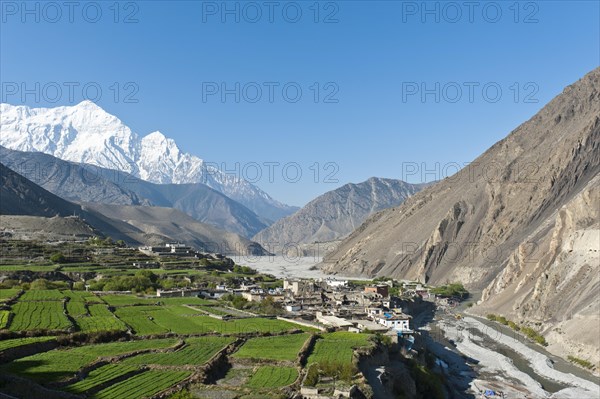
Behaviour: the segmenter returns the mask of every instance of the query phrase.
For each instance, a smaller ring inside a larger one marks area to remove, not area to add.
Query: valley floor
[[[600,379],[564,361],[549,354],[537,345],[530,343],[522,336],[502,330],[499,326],[470,316],[457,318],[452,312],[439,312],[429,323],[418,316],[414,320],[421,323],[427,347],[440,359],[440,368],[459,391],[466,392],[464,397],[478,398],[481,393],[488,389],[504,393],[507,398],[564,398],[591,399],[600,398]]]

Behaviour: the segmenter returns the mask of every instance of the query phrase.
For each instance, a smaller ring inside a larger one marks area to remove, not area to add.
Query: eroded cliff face
[[[481,301],[473,310],[479,314],[491,313],[503,314],[510,319],[531,325],[544,333],[552,351],[565,355],[569,354],[589,360],[596,364],[600,363],[600,338],[598,331],[600,324],[600,177],[597,176],[574,198],[556,212],[553,218],[553,227],[541,226],[535,233],[536,248],[521,246],[514,251],[501,273],[484,289]]]
[[[531,325],[543,333],[555,353],[570,354],[598,363],[600,359],[600,318],[600,235],[599,231],[600,129],[600,67],[567,88],[537,114],[475,160],[469,167],[411,197],[401,206],[374,214],[326,257],[322,266],[325,271],[347,275],[386,276],[413,279],[435,284],[461,280],[472,291],[483,291],[482,301],[472,310],[481,314],[494,313]]]
[[[557,210],[572,201],[600,172],[600,69],[596,69],[574,84],[568,87],[537,114],[487,151],[466,168],[411,197],[402,205],[373,215],[326,257],[322,266],[325,271],[347,275],[388,276],[417,279],[434,284],[455,280],[460,280],[474,290],[484,289],[505,269],[538,248],[545,230],[552,228]]]

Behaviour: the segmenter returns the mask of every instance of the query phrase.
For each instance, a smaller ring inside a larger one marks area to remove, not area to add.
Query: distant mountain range
[[[0,159],[5,165],[54,194],[70,201],[85,203],[96,203],[120,205],[150,205],[175,208],[204,223],[248,237],[252,236],[267,226],[269,222],[262,219],[249,209],[219,192],[203,184],[155,184],[133,177],[126,173],[84,164],[64,161],[53,156],[37,152],[26,152],[11,150],[0,146]]]
[[[13,150],[42,152],[64,160],[92,165],[114,170],[157,184],[186,184],[201,183],[244,205],[265,220],[272,222],[299,209],[283,204],[275,200],[262,190],[237,176],[232,176],[206,164],[203,160],[193,155],[181,152],[176,143],[159,132],[154,132],[142,137],[135,133],[118,118],[109,114],[91,101],[84,101],[77,105],[52,108],[34,108],[4,104],[0,104],[0,145]]]
[[[536,114],[455,175],[429,187],[411,197],[399,207],[382,211],[370,217],[325,258],[322,269],[329,272],[368,276],[391,276],[438,284],[457,280],[467,285],[470,290],[482,292],[481,302],[470,310],[481,314],[496,313],[541,330],[550,344],[549,349],[564,356],[568,354],[587,359],[596,365],[600,359],[600,303],[598,299],[600,277],[600,67],[567,88]]]
[[[413,185],[400,180],[377,178],[373,177],[364,182],[356,184],[348,184],[326,193],[313,200],[301,209],[292,215],[279,220],[252,238],[258,242],[274,244],[280,248],[287,244],[301,244],[332,241],[342,238],[356,229],[370,215],[381,210],[399,205],[412,195],[419,191],[425,185]]]
[[[12,215],[9,219],[4,220],[0,228],[9,234],[12,226],[18,226],[20,233],[38,234],[43,225],[47,236],[65,237],[69,235],[108,236],[116,240],[121,239],[132,245],[147,244],[154,245],[172,241],[185,242],[199,250],[229,254],[244,255],[251,253],[255,255],[268,254],[261,246],[237,234],[224,231],[202,223],[174,209],[161,207],[89,204],[80,205],[69,202],[51,193],[0,163],[0,215]]]

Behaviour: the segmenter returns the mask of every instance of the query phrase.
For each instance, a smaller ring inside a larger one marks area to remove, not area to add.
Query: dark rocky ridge
[[[367,217],[375,212],[401,204],[407,198],[420,190],[425,185],[416,185],[407,183],[400,180],[377,178],[373,177],[364,182],[357,184],[348,184],[326,193],[313,200],[294,214],[278,221],[253,237],[257,241],[267,243],[279,243],[280,248],[287,244],[301,244],[332,241],[346,236],[359,226]]]

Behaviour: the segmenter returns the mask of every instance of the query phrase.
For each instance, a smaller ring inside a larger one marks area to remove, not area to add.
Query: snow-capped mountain
[[[279,203],[259,188],[236,176],[230,175],[208,165],[201,159],[196,156],[181,152],[174,140],[168,138],[159,131],[141,137],[115,116],[108,113],[91,101],[84,101],[77,105],[52,108],[32,108],[25,106],[15,106],[8,104],[0,104],[0,145],[14,150],[43,152],[68,161],[90,164],[129,173],[146,181],[163,184],[203,183],[248,207],[260,216],[273,221],[292,213],[298,208]]]

